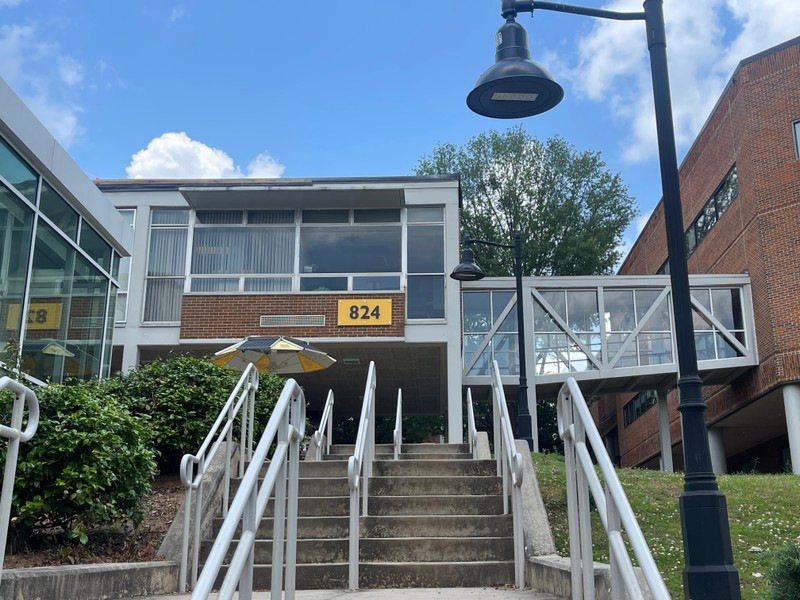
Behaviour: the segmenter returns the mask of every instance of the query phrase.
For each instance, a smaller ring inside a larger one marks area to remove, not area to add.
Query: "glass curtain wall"
[[[5,365],[44,381],[60,382],[73,378],[84,379],[102,376],[107,373],[111,334],[109,314],[113,314],[114,267],[119,264],[119,255],[113,252],[111,246],[45,181],[4,141],[0,138],[0,293],[0,317],[4,326],[0,334]]]

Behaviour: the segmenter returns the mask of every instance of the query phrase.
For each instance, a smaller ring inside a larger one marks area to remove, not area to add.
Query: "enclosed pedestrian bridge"
[[[526,363],[529,388],[540,398],[553,398],[567,377],[575,377],[586,396],[604,393],[673,388],[677,381],[677,357],[669,275],[648,276],[523,278]],[[706,384],[725,384],[758,364],[749,275],[704,275],[690,277],[693,322],[700,374]],[[463,385],[471,387],[473,395],[489,391],[491,361],[497,360],[505,385],[519,385],[519,330],[517,320],[515,282],[513,278],[488,278],[477,282],[464,283],[462,287]]]

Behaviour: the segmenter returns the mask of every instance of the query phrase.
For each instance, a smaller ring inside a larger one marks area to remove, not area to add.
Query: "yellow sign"
[[[29,306],[27,323],[26,328],[29,330],[58,330],[61,324],[61,319],[62,303],[31,303]],[[20,304],[10,304],[8,310],[6,324],[6,329],[16,330],[19,326],[20,322]]]
[[[370,298],[368,299],[340,299],[338,302],[338,325],[343,326],[368,326],[391,325],[392,321],[392,299],[380,299]]]

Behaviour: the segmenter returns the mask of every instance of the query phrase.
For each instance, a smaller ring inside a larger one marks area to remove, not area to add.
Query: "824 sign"
[[[343,326],[367,326],[390,325],[392,308],[391,303],[391,299],[371,299],[340,299],[338,302],[338,325]]]

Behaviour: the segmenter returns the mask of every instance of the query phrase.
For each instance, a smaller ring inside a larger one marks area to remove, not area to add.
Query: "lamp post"
[[[532,420],[528,402],[528,388],[526,372],[525,335],[524,314],[522,288],[522,263],[521,238],[519,233],[514,233],[514,245],[499,243],[466,237],[464,243],[466,247],[462,251],[460,264],[450,274],[451,278],[461,281],[475,281],[483,279],[485,275],[475,262],[473,251],[468,246],[478,244],[510,249],[514,249],[514,270],[516,286],[516,299],[518,328],[519,382],[517,422],[517,436],[525,440],[531,450],[538,451],[538,444],[533,435]]]
[[[649,49],[660,165],[679,374],[678,384],[679,408],[682,419],[683,445],[685,465],[684,490],[679,500],[685,561],[683,576],[685,598],[700,600],[741,598],[738,573],[733,563],[726,501],[719,489],[711,467],[710,452],[704,414],[706,409],[698,368],[691,310],[688,274],[684,245],[684,233],[666,53],[666,37],[662,0],[643,0],[644,11],[626,13],[547,2],[524,0],[502,0],[501,13],[506,20],[497,33],[496,63],[481,76],[467,99],[468,108],[479,114],[496,118],[517,118],[535,115],[553,108],[563,98],[563,89],[544,68],[530,61],[525,29],[514,21],[517,13],[549,10],[615,20],[639,20],[645,22]]]

